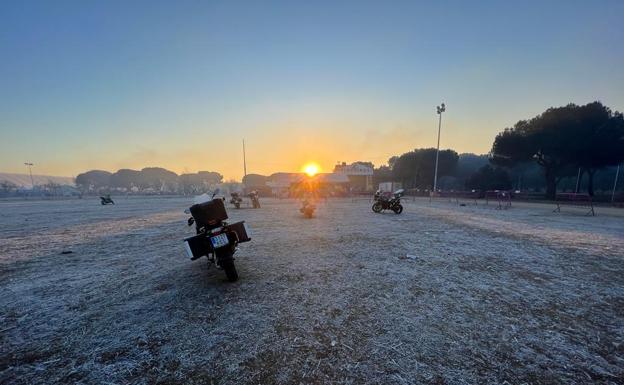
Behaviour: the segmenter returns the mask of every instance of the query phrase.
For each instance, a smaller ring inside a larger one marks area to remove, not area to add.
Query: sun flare
[[[317,174],[318,173],[320,169],[318,165],[315,163],[308,163],[310,164],[306,164],[303,168],[303,171],[309,176],[313,176]]]

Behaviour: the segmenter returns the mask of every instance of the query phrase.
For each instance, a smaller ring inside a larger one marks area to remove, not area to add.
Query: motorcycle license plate
[[[226,234],[222,232],[222,234],[217,235],[210,238],[213,248],[218,248],[226,246],[229,244],[229,241]]]

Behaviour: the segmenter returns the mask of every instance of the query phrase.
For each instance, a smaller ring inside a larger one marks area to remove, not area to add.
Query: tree
[[[129,190],[134,187],[139,185],[140,182],[141,172],[136,170],[126,169],[121,169],[111,175],[110,181],[111,187],[119,188],[123,188]]]
[[[387,182],[392,182],[394,179],[392,170],[390,166],[380,166],[379,168],[375,168],[373,171],[373,185],[378,187],[380,183]]]
[[[469,189],[473,189],[482,191],[495,190],[507,190],[511,188],[511,180],[507,171],[500,167],[493,167],[490,165],[485,165],[471,175],[466,182],[466,187]]]
[[[61,185],[49,179],[47,183],[42,185],[41,188],[48,194],[52,196],[56,196],[60,194],[61,190]]]
[[[411,188],[431,188],[433,184],[436,153],[436,148],[429,148],[425,149],[419,149],[403,154],[396,159],[392,159],[392,171],[394,179],[402,182],[404,187]],[[439,154],[438,173],[438,178],[447,175],[452,175],[456,168],[459,156],[455,151],[449,149],[447,150],[441,150]]]
[[[8,180],[3,180],[1,181],[0,182],[0,193],[2,193],[5,195],[9,195],[16,191],[17,191],[18,187],[16,184]]]
[[[110,178],[112,174],[110,172],[99,170],[92,170],[87,172],[80,174],[76,177],[76,185],[83,190],[87,190],[87,191],[100,189],[103,188],[108,188],[110,185]]]
[[[571,154],[577,161],[582,171],[588,174],[587,190],[589,195],[594,195],[594,176],[597,170],[611,166],[615,166],[624,161],[624,116],[618,112],[613,112],[607,107],[598,102],[594,102],[577,108],[577,127],[575,127],[575,135],[570,139]]]
[[[248,174],[243,177],[242,182],[245,186],[249,188],[260,187],[266,187],[266,182],[268,181],[268,177],[263,175],[255,174]]]
[[[183,194],[196,194],[204,192],[212,188],[217,184],[222,183],[223,177],[219,172],[201,171],[197,173],[193,173],[183,174],[178,177],[179,187]]]
[[[223,175],[217,172],[207,171],[199,171],[197,174],[200,181],[201,181],[207,186],[213,186],[215,185],[223,182]]]
[[[177,184],[178,178],[177,174],[171,171],[158,167],[149,167],[141,169],[139,176],[139,186],[143,189],[151,188],[157,191],[170,191]]]
[[[615,164],[624,158],[624,126],[621,113],[613,113],[599,102],[595,102],[582,106],[572,104],[562,107],[548,109],[543,113],[529,120],[520,121],[511,128],[507,128],[496,136],[491,153],[492,163],[504,166],[513,166],[532,159],[543,169],[546,186],[546,198],[554,199],[559,181],[567,175],[574,175],[577,167],[584,167],[589,171]],[[591,186],[590,193],[594,193]]]
[[[520,121],[512,128],[508,128],[496,136],[491,153],[492,164],[510,167],[522,162],[533,159],[543,168],[546,185],[546,196],[554,200],[559,173],[567,160],[559,150],[560,145],[565,139],[563,132],[559,138],[554,135],[559,130],[548,130],[540,123],[541,115],[529,121]]]
[[[181,174],[178,179],[179,183],[179,187],[183,194],[197,194],[203,191],[203,184],[200,180],[197,174],[193,173],[194,174]]]
[[[479,155],[471,153],[463,153],[459,155],[457,166],[454,175],[459,179],[464,181],[485,165],[489,164],[489,157],[486,155]]]
[[[399,156],[393,156],[388,159],[388,165],[391,169],[395,166],[394,165],[399,158]]]

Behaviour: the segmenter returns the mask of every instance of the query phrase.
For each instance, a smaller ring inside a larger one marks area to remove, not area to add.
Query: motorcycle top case
[[[230,224],[225,227],[226,231],[230,231],[236,233],[238,238],[238,242],[246,242],[251,241],[251,233],[248,227],[243,220],[240,222]]]
[[[184,241],[185,250],[188,256],[193,260],[197,259],[203,256],[207,256],[212,250],[209,239],[203,234],[200,234],[195,236],[187,238]]]
[[[216,228],[222,220],[226,220],[228,216],[222,199],[214,199],[213,200],[191,206],[190,211],[196,222],[201,226],[206,226],[212,228]]]

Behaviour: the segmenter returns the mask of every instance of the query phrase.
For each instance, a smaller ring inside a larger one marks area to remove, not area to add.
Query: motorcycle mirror
[[[188,208],[184,210],[185,215],[186,214],[190,214],[190,208],[189,210]]]
[[[218,188],[216,189],[215,189],[212,195],[212,199],[213,198],[220,192],[220,189]]]

